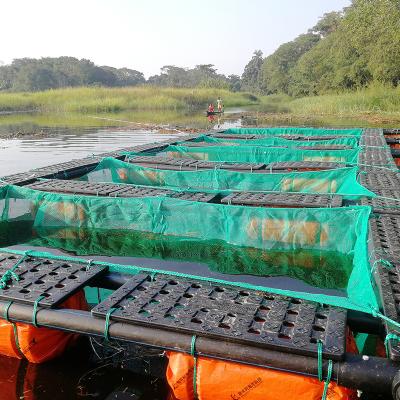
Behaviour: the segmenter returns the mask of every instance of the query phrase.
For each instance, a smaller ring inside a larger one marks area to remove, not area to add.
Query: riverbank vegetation
[[[60,89],[37,92],[0,92],[0,111],[21,111],[30,110],[44,112],[68,112],[91,113],[116,112],[131,110],[183,110],[187,111],[205,109],[210,102],[215,102],[220,95],[223,99],[225,107],[233,107],[246,106],[259,103],[260,99],[252,94],[241,92],[233,92],[221,89],[199,88],[194,89],[180,88],[169,88],[150,86],[137,86],[139,87],[119,88],[85,87]]]
[[[379,83],[392,87],[398,86],[400,82],[400,0],[353,0],[351,5],[340,12],[332,12],[324,15],[317,24],[306,33],[299,36],[292,41],[283,44],[272,54],[264,58],[258,50],[245,68],[241,81],[241,89],[267,94],[283,93],[295,97],[313,96],[340,91],[358,90]]]

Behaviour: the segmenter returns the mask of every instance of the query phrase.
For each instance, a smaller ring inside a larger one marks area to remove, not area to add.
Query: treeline
[[[352,90],[365,87],[375,81],[387,85],[398,86],[400,82],[400,0],[353,0],[352,5],[339,12],[326,13],[308,32],[281,46],[272,54],[264,58],[261,51],[255,51],[253,56],[246,66],[242,76],[219,74],[212,64],[200,64],[191,69],[168,65],[161,68],[161,73],[146,80],[141,72],[126,68],[119,69],[106,66],[97,66],[89,60],[68,57],[33,59],[17,59],[10,65],[0,66],[0,91],[37,91],[55,88],[83,86],[105,86],[112,87],[133,86],[146,84],[164,87],[189,88],[212,88],[252,92],[258,94],[269,94],[282,93],[296,97],[314,95],[335,91]]]
[[[118,69],[106,66],[101,67],[97,66],[92,62],[85,59],[79,60],[72,57],[60,57],[58,58],[50,58],[34,59],[26,58],[14,60],[11,65],[0,66],[0,90],[21,91],[37,91],[56,88],[82,86],[111,86],[115,87],[128,86],[132,86],[145,83],[144,74],[138,71],[126,68]]]
[[[397,87],[400,82],[400,0],[353,0],[352,5],[339,12],[332,12],[324,15],[317,24],[306,33],[289,42],[282,45],[272,54],[263,59],[261,51],[256,51],[246,67],[242,76],[241,89],[267,94],[283,93],[293,96],[306,96],[344,90],[353,90],[365,87],[373,82],[377,82]]]
[[[71,57],[32,59],[28,58],[14,60],[11,65],[0,66],[0,91],[37,91],[67,87],[88,86],[102,86],[113,87],[134,86],[146,84],[168,87],[187,88],[215,88],[240,91],[240,77],[235,75],[226,76],[218,73],[212,64],[197,65],[194,69],[186,69],[170,65],[162,67],[159,75],[152,76],[146,81],[142,72],[126,68],[119,69],[107,66],[97,66],[89,60],[84,59],[80,60]]]

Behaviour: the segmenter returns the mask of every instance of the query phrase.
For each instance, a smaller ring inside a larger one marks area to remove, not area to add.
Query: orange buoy
[[[8,322],[4,320],[0,320],[0,354],[11,357],[20,359],[24,358],[33,363],[41,363],[55,358],[63,353],[67,347],[77,339],[79,335],[43,327],[35,327],[29,324]],[[60,307],[79,310],[88,310],[88,306],[85,297],[84,292],[80,291],[65,301]]]
[[[196,366],[196,391],[198,400],[283,400],[320,400],[323,394],[324,382],[320,382],[317,378],[306,377],[301,375],[241,364],[199,357]],[[168,356],[169,360],[166,375],[167,380],[172,392],[171,399],[182,400],[194,400],[194,360],[192,356],[182,353],[170,352]],[[354,400],[358,397],[356,391],[340,386],[334,382],[330,382],[328,387],[327,400]],[[346,339],[346,351],[356,353],[358,352],[353,336],[349,330]]]
[[[282,400],[320,400],[323,392],[324,382],[320,382],[318,379],[285,372],[210,359],[199,357],[197,361],[196,388],[198,400]],[[194,400],[193,376],[194,364],[193,358],[189,355],[178,353],[170,353],[167,371],[167,380],[177,400]],[[329,385],[327,400],[345,400],[356,399],[356,392],[340,386],[332,381]]]
[[[336,180],[322,179],[295,178],[287,178],[282,180],[281,185],[281,190],[287,192],[294,192],[309,191],[323,193],[336,193],[338,188],[337,182]]]
[[[328,228],[327,224],[323,224],[318,222],[274,219],[268,219],[252,218],[247,225],[247,233],[250,238],[255,240],[260,239],[263,241],[271,241],[283,243],[287,243],[301,245],[316,245],[314,244],[324,245],[328,239]]]

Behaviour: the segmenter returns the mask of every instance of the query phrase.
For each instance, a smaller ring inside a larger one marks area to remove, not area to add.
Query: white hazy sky
[[[350,0],[218,0],[214,1],[178,0],[0,0],[0,60],[4,63],[9,63],[15,58],[30,57],[37,58],[49,56],[55,57],[64,55],[90,59],[97,64],[136,69],[145,73],[146,77],[158,73],[163,64],[190,67],[200,64],[214,64],[222,74],[240,74],[255,49],[260,49],[267,55],[273,52],[279,45],[292,39],[314,25],[325,12],[338,10],[350,4]]]

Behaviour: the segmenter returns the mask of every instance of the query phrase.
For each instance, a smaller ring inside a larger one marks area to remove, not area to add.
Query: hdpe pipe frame
[[[314,377],[318,376],[318,366],[317,357],[309,357],[291,353],[280,352],[260,347],[256,347],[199,336],[196,342],[196,353],[201,356],[242,363],[254,366],[286,371]],[[332,378],[340,385],[369,392],[391,393],[393,382],[395,391],[398,391],[395,378],[398,373],[400,365],[383,358],[361,356],[352,354],[346,354],[345,359],[334,363]],[[108,332],[110,338],[180,352],[190,352],[192,335],[138,325],[133,325],[114,321],[110,324]],[[103,337],[105,328],[105,320],[93,317],[90,312],[65,309],[42,309],[37,310],[36,317],[37,325],[86,335]],[[29,305],[14,303],[0,302],[0,315],[4,315],[8,306],[8,315],[10,320],[15,322],[32,323],[33,307]],[[323,366],[324,376],[326,376],[328,362],[324,359]]]

